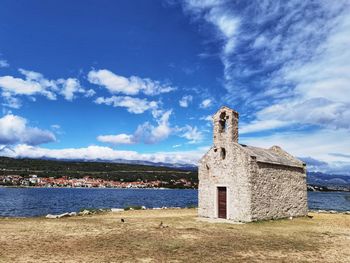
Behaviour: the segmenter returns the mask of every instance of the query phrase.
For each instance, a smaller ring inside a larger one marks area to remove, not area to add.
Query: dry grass
[[[339,214],[312,214],[313,218],[303,218],[236,225],[232,224],[215,224],[196,220],[196,209],[183,209],[181,210],[157,210],[135,211],[59,219],[32,218],[26,219],[0,219],[0,262],[316,262],[350,262],[350,216]],[[160,221],[167,227],[159,228]],[[125,219],[125,223],[121,223],[121,218]]]

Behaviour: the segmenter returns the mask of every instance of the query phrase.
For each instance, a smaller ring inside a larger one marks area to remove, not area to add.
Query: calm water
[[[88,189],[66,188],[0,188],[0,216],[12,216],[23,217],[40,216],[48,214],[57,214],[67,212],[78,211],[83,208],[122,208],[132,205],[143,205],[148,208],[157,207],[178,207],[197,206],[197,190],[171,190],[149,189]],[[337,210],[341,211],[350,210],[350,193],[340,192],[308,192],[309,202],[309,209]]]

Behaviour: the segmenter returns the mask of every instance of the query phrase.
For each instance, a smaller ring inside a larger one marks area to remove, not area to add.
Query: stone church
[[[200,217],[221,218],[242,222],[302,216],[306,216],[308,211],[307,202],[306,168],[304,163],[286,152],[276,145],[266,149],[244,145],[238,143],[238,126],[239,116],[237,112],[227,107],[222,107],[213,117],[213,129],[214,145],[201,159],[199,165],[199,203],[198,212]]]

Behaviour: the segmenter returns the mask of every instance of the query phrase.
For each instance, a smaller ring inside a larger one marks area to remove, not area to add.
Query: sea
[[[0,217],[32,217],[43,216],[49,214],[59,214],[67,212],[77,212],[86,208],[124,208],[130,206],[144,206],[148,208],[175,207],[195,207],[198,203],[198,191],[190,189],[119,189],[97,188],[0,188]],[[308,203],[309,209],[316,210],[325,210],[350,211],[350,192],[308,192]]]

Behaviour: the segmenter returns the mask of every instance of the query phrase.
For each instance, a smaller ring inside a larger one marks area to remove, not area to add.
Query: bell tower
[[[225,147],[226,144],[232,142],[238,143],[238,131],[239,113],[225,106],[223,106],[214,114],[213,119],[213,136],[214,146],[218,148],[221,147]]]

